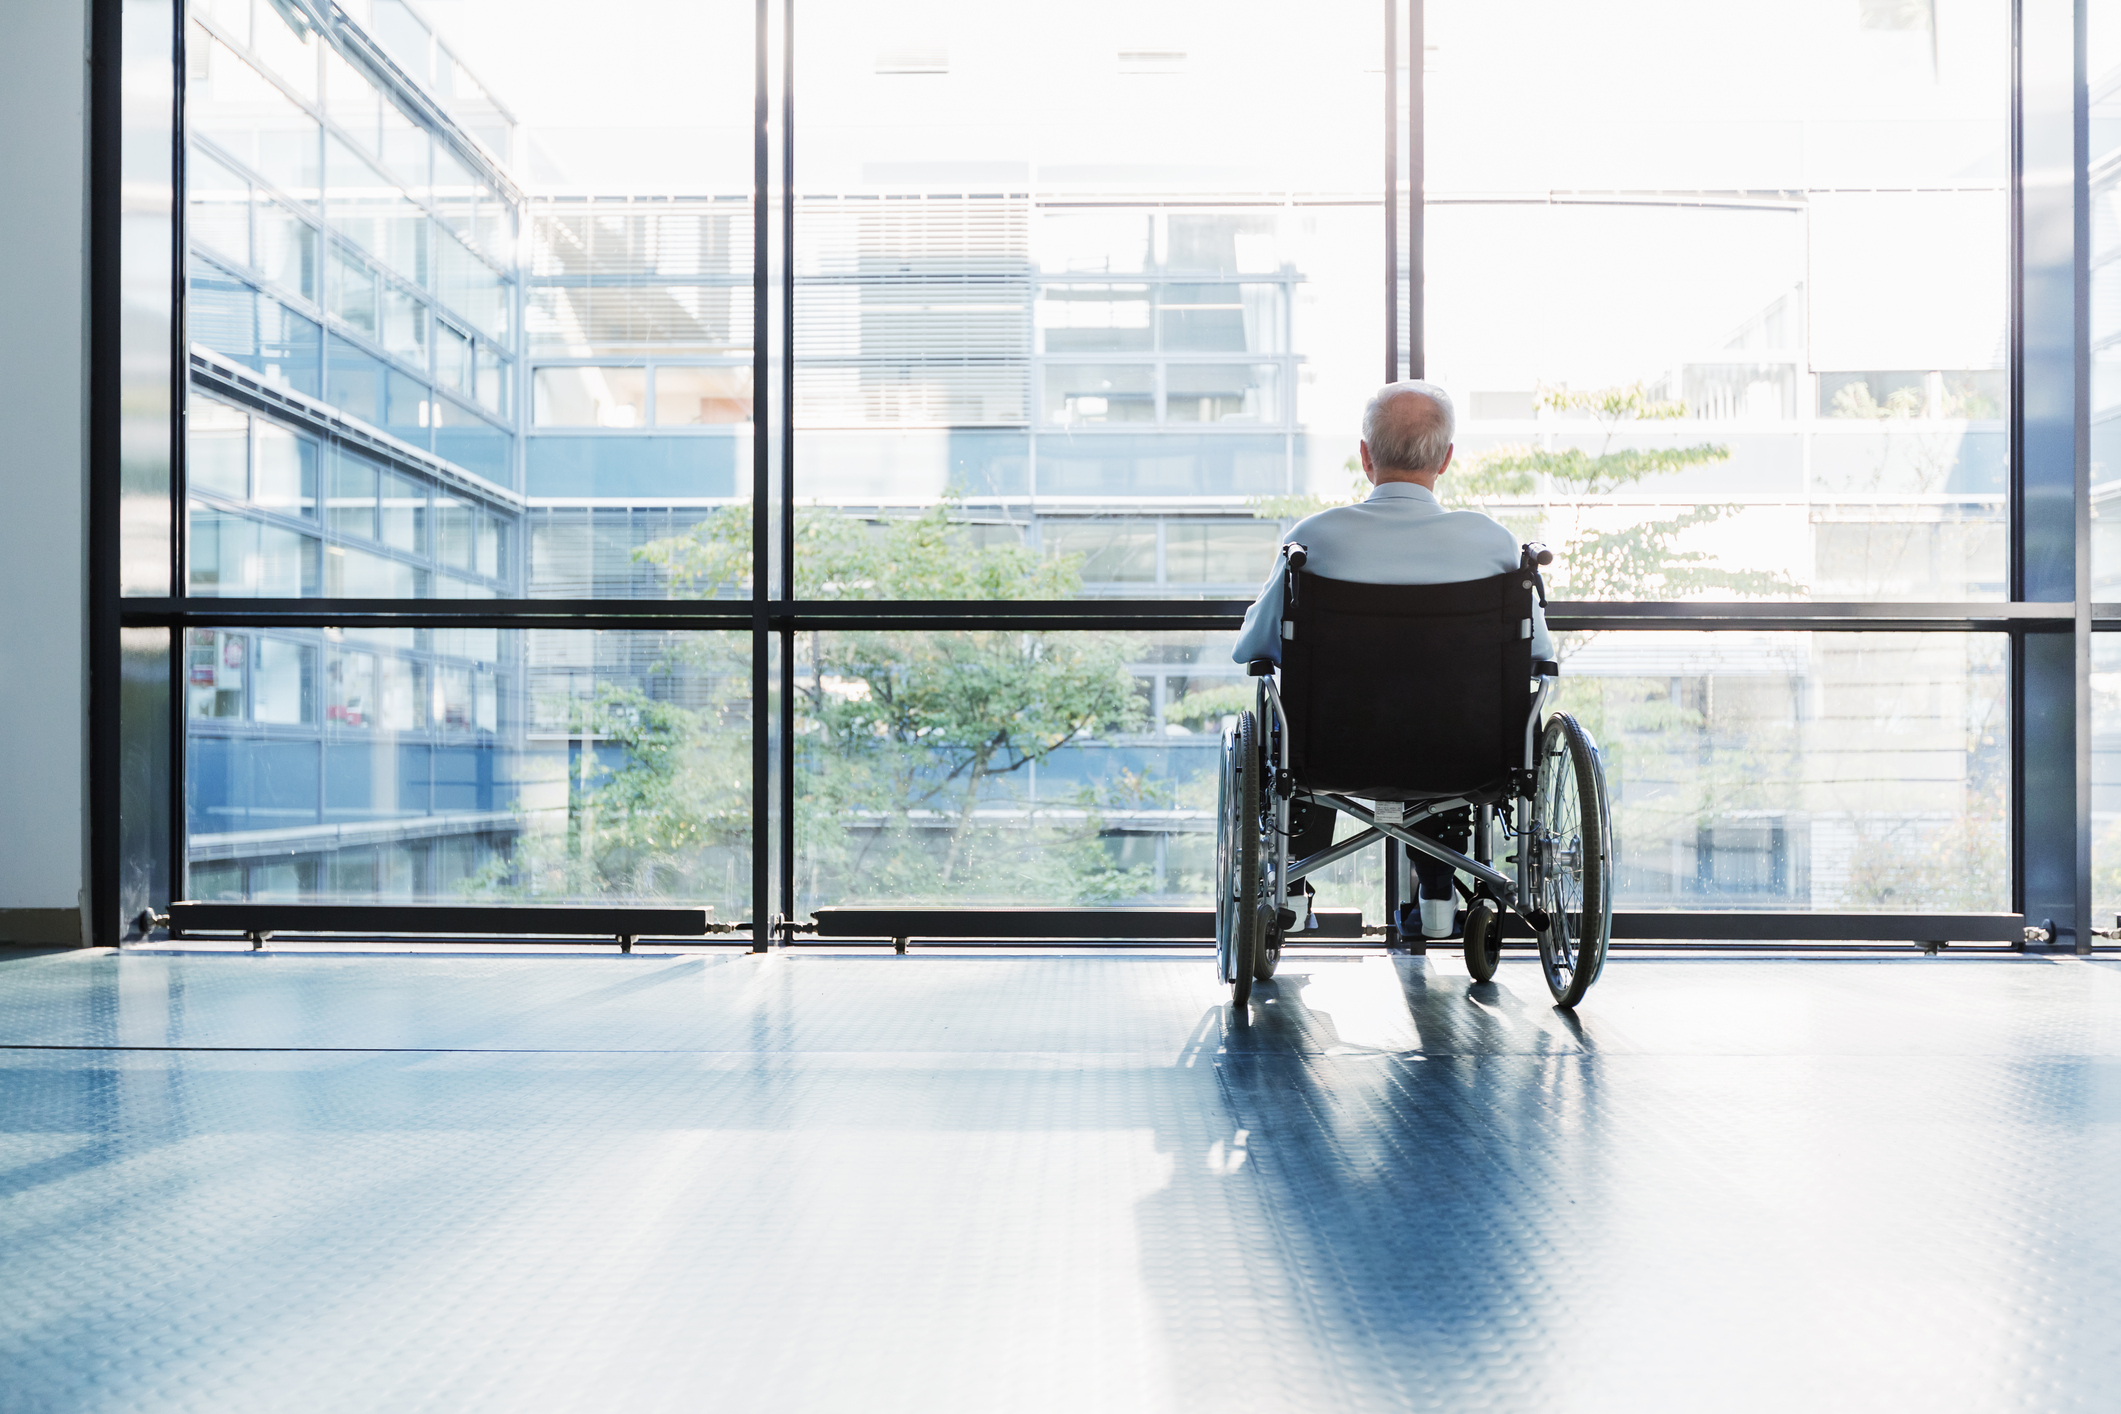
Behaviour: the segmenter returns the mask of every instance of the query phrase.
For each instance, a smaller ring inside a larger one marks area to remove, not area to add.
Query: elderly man
[[[1521,548],[1509,529],[1477,510],[1446,511],[1434,490],[1452,460],[1455,417],[1449,395],[1437,384],[1411,380],[1386,385],[1369,402],[1362,421],[1361,465],[1374,489],[1363,502],[1320,512],[1299,522],[1284,539],[1308,548],[1307,570],[1329,579],[1380,584],[1439,584],[1486,578],[1519,568]],[[1239,662],[1280,658],[1283,576],[1278,560],[1247,616],[1232,656]],[[1416,853],[1422,935],[1435,939],[1453,935],[1456,911],[1450,867]],[[1336,813],[1321,809],[1292,816],[1291,858],[1299,858],[1329,846]],[[1469,830],[1465,811],[1431,820],[1425,834],[1462,852]],[[1550,659],[1554,653],[1542,609],[1534,604],[1533,659]]]

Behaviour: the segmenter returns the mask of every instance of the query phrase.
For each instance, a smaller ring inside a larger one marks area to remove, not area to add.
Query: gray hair
[[[1368,444],[1373,462],[1382,469],[1398,471],[1428,471],[1440,467],[1455,437],[1455,411],[1448,393],[1439,384],[1418,380],[1403,380],[1382,387],[1367,404],[1362,421],[1362,439]],[[1387,405],[1409,395],[1417,395],[1433,405],[1433,417],[1410,408],[1398,417],[1386,418]]]

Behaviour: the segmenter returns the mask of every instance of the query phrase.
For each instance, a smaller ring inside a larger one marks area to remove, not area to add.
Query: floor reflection
[[[1291,956],[1240,1015],[1197,958],[171,958],[0,961],[0,1285],[0,1408],[159,1407],[174,1371],[195,1403],[218,1410],[408,1407],[410,1389],[468,1407],[993,1409],[1868,1408],[2097,1405],[2117,1357],[2100,1315],[2121,1292],[2121,1236],[2103,1214],[2121,1192],[2121,983],[2110,967],[2012,963],[1618,963],[1583,1013],[1557,1013],[1530,964],[1475,986],[1451,958]]]

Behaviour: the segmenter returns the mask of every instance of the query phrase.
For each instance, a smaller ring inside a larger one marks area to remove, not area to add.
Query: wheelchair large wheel
[[[1267,886],[1261,891],[1260,926],[1255,945],[1254,979],[1258,982],[1271,981],[1279,962],[1284,935],[1278,921],[1279,902],[1286,889],[1279,878],[1265,881]],[[1268,709],[1266,688],[1263,681],[1257,692],[1258,708],[1254,718],[1261,728],[1258,745],[1262,788],[1260,831],[1263,840],[1271,838],[1275,805],[1264,786],[1273,776],[1273,763],[1279,759],[1276,735],[1282,728]],[[1262,869],[1270,868],[1272,853],[1263,842],[1261,849]]]
[[[1233,1005],[1247,1005],[1258,966],[1260,853],[1259,818],[1261,792],[1260,762],[1254,715],[1247,710],[1222,736],[1216,859],[1216,941],[1219,980],[1231,986]]]
[[[1547,983],[1558,1006],[1575,1007],[1598,977],[1606,956],[1611,924],[1612,847],[1609,810],[1602,767],[1589,733],[1569,714],[1556,712],[1547,721],[1538,756],[1530,825],[1536,906],[1547,915],[1547,926],[1539,935],[1539,950]]]

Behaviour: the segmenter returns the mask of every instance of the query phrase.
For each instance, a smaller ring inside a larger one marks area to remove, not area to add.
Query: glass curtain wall
[[[1443,494],[1556,546],[1566,696],[1605,743],[1620,819],[1622,909],[1983,910],[2010,906],[2010,648],[2002,633],[1809,630],[1803,615],[1830,604],[1996,602],[2008,596],[2011,7],[2003,0],[1824,0],[1744,13],[1645,0],[1604,8],[1396,2],[1340,0],[1308,9],[1159,0],[1045,16],[936,0],[882,10],[820,0],[793,9],[627,0],[584,14],[562,0],[190,0],[173,11],[131,0],[175,33],[161,99],[128,70],[142,135],[181,98],[182,190],[135,224],[182,218],[184,436],[126,484],[181,505],[174,546],[146,513],[128,519],[127,585],[188,604],[166,647],[183,777],[179,891],[195,897],[696,900],[731,918],[853,902],[1203,903],[1217,735],[1253,692],[1229,653],[1236,618],[1298,518],[1366,494],[1355,460],[1361,410],[1396,347],[1454,395],[1460,436]],[[1628,604],[1782,603],[1773,631],[1676,630],[1628,621]],[[784,826],[765,803],[787,800],[792,851],[770,899],[752,897],[752,849]],[[2105,86],[2094,17],[2095,262],[2105,270]],[[1361,857],[1324,881],[1325,903],[1376,911],[1380,861]],[[1420,222],[1387,219],[1387,147],[1425,172]],[[786,515],[786,577],[754,563]],[[1384,280],[1391,230],[1421,289]],[[581,622],[508,623],[561,600]],[[768,716],[788,750],[758,769]],[[937,608],[917,629],[889,617],[914,602]],[[1036,603],[1081,606],[1014,628]],[[157,274],[128,264],[148,308]]]

